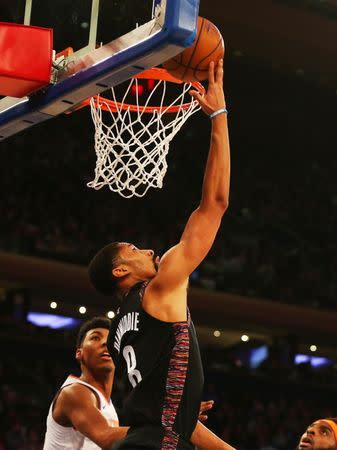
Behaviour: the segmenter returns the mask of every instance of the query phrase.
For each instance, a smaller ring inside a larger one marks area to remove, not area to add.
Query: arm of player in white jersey
[[[129,427],[114,427],[109,424],[107,420],[100,411],[97,406],[97,400],[93,392],[79,384],[74,384],[62,390],[57,400],[57,405],[54,410],[54,414],[56,413],[60,415],[63,421],[68,421],[77,430],[104,450],[110,449],[112,444],[125,437]]]
[[[236,450],[228,444],[218,437],[206,427],[199,421],[198,421],[193,433],[192,432],[191,441],[193,445],[197,446],[198,450]]]

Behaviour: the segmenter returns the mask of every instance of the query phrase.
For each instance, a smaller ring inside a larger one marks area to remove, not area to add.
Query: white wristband
[[[228,110],[226,108],[222,108],[218,110],[209,115],[209,118],[212,119],[218,115],[222,113],[224,113],[228,114]]]

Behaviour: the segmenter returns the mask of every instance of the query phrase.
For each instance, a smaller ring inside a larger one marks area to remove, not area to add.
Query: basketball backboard
[[[147,69],[158,65],[180,52],[192,43],[195,37],[196,23],[199,7],[199,0],[58,0],[2,0],[0,8],[0,22],[12,22],[49,28],[53,28],[54,39],[53,46],[55,55],[70,46],[75,52],[65,59],[58,60],[55,56],[53,73],[50,85],[30,97],[19,98],[5,97],[0,100],[0,141],[37,123],[42,122],[64,112],[83,100],[122,82],[134,75]]]
[[[75,52],[81,50],[82,54],[93,49],[98,45],[105,44],[127,33],[133,29],[149,21],[152,17],[153,0],[143,0],[139,2],[132,0],[54,0],[2,0],[0,8],[0,22],[12,22],[44,27],[53,28],[54,38],[54,50],[59,52],[67,47],[72,47]]]

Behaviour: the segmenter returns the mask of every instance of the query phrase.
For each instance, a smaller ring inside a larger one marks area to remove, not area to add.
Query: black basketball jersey
[[[193,449],[194,447],[189,441],[197,422],[201,400],[204,378],[198,343],[194,326],[188,313],[188,321],[169,323],[160,321],[146,313],[142,307],[142,296],[146,285],[136,285],[123,300],[119,311],[112,323],[108,341],[109,350],[116,366],[112,396],[113,402],[119,413],[121,425],[127,425],[132,427],[123,443],[112,448],[134,449],[138,448],[159,449]]]

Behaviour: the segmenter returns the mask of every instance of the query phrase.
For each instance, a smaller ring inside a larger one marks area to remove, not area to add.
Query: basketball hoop
[[[150,187],[157,188],[162,188],[163,180],[167,170],[166,158],[170,142],[189,117],[200,109],[199,103],[188,95],[191,86],[202,94],[206,91],[200,83],[194,82],[190,84],[184,83],[170,75],[165,69],[153,68],[137,75],[131,79],[121,100],[117,101],[116,88],[111,88],[112,100],[96,96],[81,103],[80,107],[90,104],[92,117],[95,127],[95,145],[96,159],[95,178],[87,186],[98,190],[105,186],[124,197],[129,198],[134,196],[143,197]],[[138,79],[147,79],[156,81],[144,105],[139,104]],[[178,84],[182,85],[182,92],[172,100],[165,102],[168,92],[167,82]],[[126,101],[132,89],[135,85],[134,94],[135,105]],[[151,102],[155,97],[159,98],[159,106],[151,106]]]

